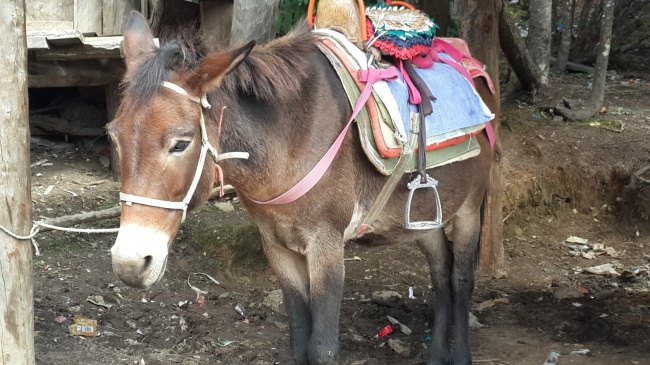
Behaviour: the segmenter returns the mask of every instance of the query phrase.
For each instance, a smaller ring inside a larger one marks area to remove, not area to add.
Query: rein
[[[199,98],[190,94],[183,88],[173,83],[164,80],[160,85],[166,88],[184,96],[195,103],[199,104],[200,112],[200,117],[199,121],[201,134],[201,149],[197,165],[194,176],[187,193],[181,201],[170,201],[140,196],[119,192],[120,201],[129,206],[133,204],[137,204],[173,210],[182,210],[182,221],[186,220],[187,210],[188,206],[195,192],[202,174],[203,168],[207,154],[209,153],[216,164],[221,160],[235,158],[248,159],[250,153],[246,152],[232,152],[220,154],[214,146],[209,141],[204,116],[203,109],[210,109],[211,107],[205,94]],[[218,177],[223,186],[223,177],[219,165],[216,165],[218,169]],[[221,129],[219,124],[219,134]]]

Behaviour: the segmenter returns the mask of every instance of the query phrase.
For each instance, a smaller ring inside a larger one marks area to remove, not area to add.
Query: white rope
[[[18,240],[31,240],[35,252],[35,256],[40,256],[40,249],[34,237],[40,232],[41,227],[47,228],[53,230],[76,233],[85,233],[89,234],[106,233],[115,233],[119,232],[119,228],[112,228],[100,229],[90,228],[86,229],[80,228],[74,228],[62,227],[49,224],[42,221],[34,222],[29,235],[20,235],[13,232],[0,224],[0,229],[8,235]]]

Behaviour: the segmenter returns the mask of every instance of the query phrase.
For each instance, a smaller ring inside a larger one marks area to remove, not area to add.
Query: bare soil
[[[475,364],[542,364],[551,350],[561,353],[558,364],[650,364],[650,275],[612,277],[580,273],[579,269],[612,262],[619,272],[650,264],[649,186],[630,186],[631,173],[650,163],[650,83],[648,79],[620,78],[611,82],[607,96],[609,111],[595,119],[609,129],[554,120],[534,106],[518,102],[505,102],[502,131],[506,265],[506,274],[499,277],[479,276],[472,310],[483,327],[471,330]],[[109,251],[115,236],[46,232],[37,237],[43,255],[34,257],[35,304],[37,364],[50,365],[86,364],[257,364],[288,364],[289,335],[286,316],[263,303],[279,285],[267,267],[255,228],[236,200],[233,212],[224,212],[210,203],[190,214],[175,242],[163,280],[147,291],[125,287],[112,272]],[[341,317],[342,364],[425,364],[428,330],[433,315],[426,262],[416,247],[401,245],[373,248],[349,244],[345,257],[362,259],[346,261],[347,278]],[[34,143],[31,162],[48,159],[53,165],[32,168],[34,218],[52,217],[116,206],[119,184],[111,180],[109,170],[100,164],[98,154],[72,145]],[[580,100],[586,93],[587,77],[571,75],[555,80],[547,98],[540,104],[552,105],[564,96]],[[573,256],[563,242],[568,236],[579,236],[615,249],[619,257],[604,255],[591,259]],[[71,336],[68,327],[76,315],[97,319],[99,337]],[[387,314],[396,318],[414,331],[408,336],[398,331],[381,340],[374,336],[388,323]],[[391,308],[370,302],[373,291],[397,290],[404,298]],[[191,284],[208,292],[202,301],[187,283],[191,273],[208,273],[220,282],[219,286],[202,276],[191,276]],[[411,354],[399,355],[387,343],[388,338],[406,342]],[[87,302],[88,297],[99,295],[113,306],[109,309]],[[116,219],[96,223],[94,227],[115,227],[120,222]],[[245,310],[246,321],[234,309],[238,305]],[[620,122],[625,123],[622,132],[613,132]],[[412,286],[415,299],[408,299],[408,288]],[[588,348],[588,354],[570,354]],[[501,299],[491,306],[486,300]]]

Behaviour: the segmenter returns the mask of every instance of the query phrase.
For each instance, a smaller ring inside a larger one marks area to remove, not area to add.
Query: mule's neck
[[[308,56],[309,79],[300,83],[301,90],[286,90],[297,97],[281,97],[271,100],[261,100],[244,92],[229,96],[220,90],[213,95],[215,110],[220,110],[222,105],[227,105],[219,144],[221,152],[237,151],[250,152],[249,160],[226,160],[221,163],[226,183],[234,186],[240,192],[258,200],[269,200],[285,192],[305,175],[317,162],[327,150],[345,123],[350,112],[350,108],[337,76],[323,55],[318,52]]]

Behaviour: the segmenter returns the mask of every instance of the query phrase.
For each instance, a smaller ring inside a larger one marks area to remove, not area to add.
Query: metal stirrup
[[[442,210],[441,203],[437,187],[438,181],[431,177],[427,173],[426,178],[427,181],[423,183],[420,176],[418,176],[410,182],[408,183],[409,195],[406,203],[404,219],[405,228],[411,230],[428,230],[441,228],[443,226],[442,221]],[[430,189],[434,192],[436,211],[435,220],[431,221],[423,221],[411,222],[410,218],[411,206],[415,191],[420,189]]]

